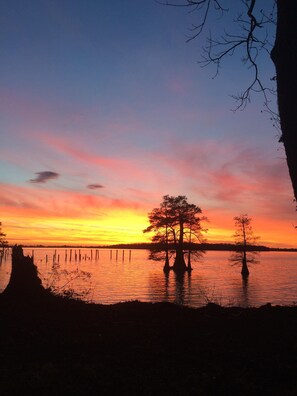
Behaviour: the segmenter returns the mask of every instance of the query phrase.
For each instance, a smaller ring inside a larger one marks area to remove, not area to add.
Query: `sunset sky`
[[[245,89],[252,78],[251,71],[241,63],[241,54],[226,59],[217,78],[213,67],[199,67],[203,38],[186,43],[189,26],[197,21],[197,15],[182,8],[162,6],[153,0],[3,0],[0,15],[0,163],[0,221],[10,243],[90,245],[149,241],[149,237],[141,232],[147,225],[147,213],[161,202],[163,195],[186,195],[189,202],[198,205],[210,221],[206,224],[208,242],[230,242],[234,231],[233,217],[245,212],[252,217],[254,230],[260,237],[259,243],[274,247],[297,247],[295,204],[282,147],[278,142],[279,136],[263,106],[261,94],[253,95],[251,102],[244,111],[232,112],[236,104],[231,96]],[[273,85],[274,69],[269,57],[259,58],[263,81]],[[211,28],[218,32],[223,22],[210,14]]]

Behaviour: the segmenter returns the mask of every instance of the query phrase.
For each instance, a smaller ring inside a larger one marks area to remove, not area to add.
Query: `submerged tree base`
[[[177,274],[182,274],[188,272],[190,272],[194,269],[190,266],[185,266],[187,265],[181,266],[175,266],[177,265],[170,266],[168,262],[167,264],[165,261],[165,264],[163,268],[163,270],[165,273],[169,273],[171,270]]]
[[[249,272],[246,259],[243,259],[242,262],[242,268],[241,273],[243,277],[247,277],[249,276]]]

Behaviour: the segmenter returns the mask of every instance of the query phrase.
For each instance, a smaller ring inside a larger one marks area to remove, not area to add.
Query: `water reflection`
[[[151,302],[163,301],[198,307],[210,302],[214,302],[222,305],[257,306],[268,303],[286,305],[292,304],[297,301],[297,254],[288,252],[266,252],[261,254],[261,263],[252,267],[249,279],[243,279],[238,268],[231,266],[228,260],[229,252],[207,252],[202,262],[192,262],[193,272],[177,276],[173,271],[164,275],[162,262],[154,262],[147,259],[148,252],[144,250],[132,250],[132,259],[129,251],[104,249],[90,251],[90,249],[73,250],[67,252],[63,249],[34,248],[34,260],[44,285],[49,287],[52,277],[52,264],[57,261],[62,271],[85,271],[91,273],[91,278],[85,283],[81,277],[76,278],[71,286],[74,290],[80,292],[91,288],[91,298],[95,303],[112,304],[120,301],[137,300]],[[11,255],[7,256],[0,265],[0,292],[4,290],[9,280],[11,268]],[[31,255],[33,249],[25,249],[23,253]],[[66,281],[61,279],[59,286],[63,286]]]
[[[182,305],[184,304],[185,298],[185,287],[184,283],[185,273],[181,273],[181,274],[174,273],[175,287],[175,303]]]
[[[245,307],[245,308],[253,306],[258,306],[266,303],[270,301],[270,299],[262,300],[261,294],[262,290],[261,286],[258,282],[257,276],[254,273],[248,277],[238,277],[231,279],[229,284],[230,290],[229,294],[233,296],[229,301],[225,300],[223,305],[227,305]],[[259,302],[262,301],[262,303]]]
[[[241,306],[248,307],[249,305],[249,291],[248,287],[249,279],[250,278],[242,276],[242,301]]]
[[[164,275],[165,282],[164,285],[164,301],[169,301],[169,272],[165,271],[163,271]]]
[[[148,280],[148,296],[150,301],[156,301],[173,302],[180,305],[189,304],[191,291],[191,273],[177,274],[172,271],[163,273],[159,271],[150,273]]]

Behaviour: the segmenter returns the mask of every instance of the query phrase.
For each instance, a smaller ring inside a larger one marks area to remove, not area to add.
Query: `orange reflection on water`
[[[289,305],[297,301],[297,253],[281,252],[264,252],[260,254],[259,263],[250,267],[250,275],[247,281],[243,280],[240,273],[240,267],[231,266],[229,260],[230,252],[206,252],[203,260],[192,264],[194,269],[191,274],[186,273],[181,277],[177,277],[172,271],[167,275],[163,273],[163,262],[148,261],[148,252],[144,250],[116,250],[102,249],[98,252],[87,249],[72,249],[70,262],[70,250],[60,249],[34,249],[34,260],[37,265],[44,284],[49,287],[55,280],[52,274],[53,257],[56,251],[55,261],[61,270],[73,271],[77,269],[91,273],[91,279],[76,278],[70,286],[75,290],[80,291],[91,290],[87,298],[99,303],[110,304],[122,301],[137,300],[151,302],[165,301],[197,307],[213,302],[222,305],[259,306],[269,302],[273,304]],[[4,288],[9,279],[10,264],[9,260],[0,265],[0,290]],[[62,278],[56,282],[56,286],[62,286],[66,281]],[[25,250],[25,254],[33,254],[31,250]]]

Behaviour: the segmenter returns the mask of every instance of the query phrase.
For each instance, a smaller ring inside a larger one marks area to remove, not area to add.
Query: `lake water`
[[[261,252],[258,257],[259,263],[250,265],[250,275],[247,281],[242,280],[240,266],[232,266],[229,260],[231,252],[206,252],[202,260],[192,264],[193,270],[190,275],[186,273],[183,277],[178,277],[171,271],[167,276],[163,272],[163,263],[148,260],[148,252],[144,250],[115,250],[103,249],[99,251],[87,249],[73,250],[40,248],[34,250],[34,261],[37,267],[44,286],[51,286],[61,291],[71,289],[82,295],[84,299],[98,303],[109,304],[125,301],[138,300],[146,302],[155,302],[164,301],[196,307],[202,306],[209,302],[213,302],[226,306],[259,306],[269,302],[274,305],[291,305],[297,303],[297,252]],[[4,290],[9,280],[11,268],[11,254],[0,264],[0,291]],[[25,255],[32,255],[32,249],[24,249]]]

